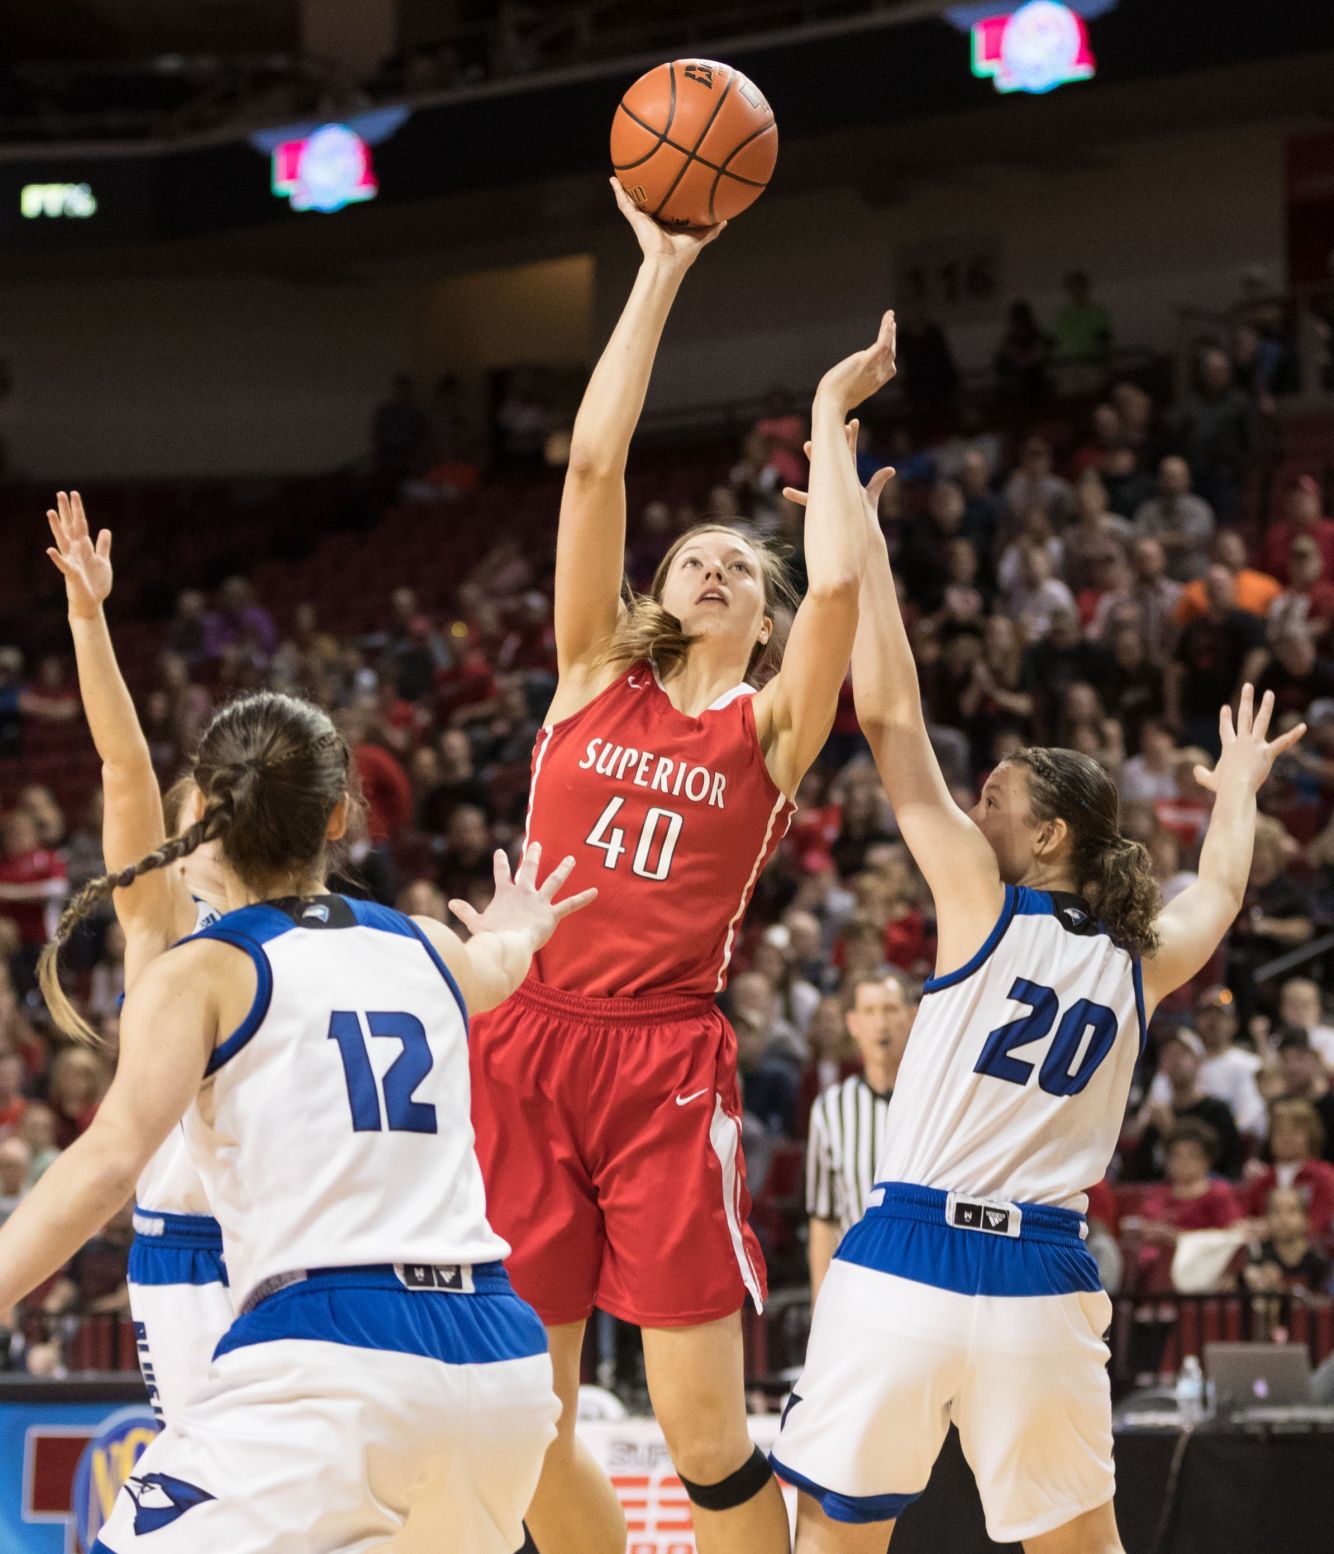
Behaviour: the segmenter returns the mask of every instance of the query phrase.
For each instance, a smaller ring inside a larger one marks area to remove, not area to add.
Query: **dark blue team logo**
[[[117,1497],[144,1451],[158,1434],[159,1424],[150,1411],[132,1407],[113,1414],[100,1425],[79,1459],[71,1488],[71,1511],[75,1526],[77,1547],[83,1552],[92,1548],[110,1514]]]
[[[137,1536],[157,1531],[173,1523],[197,1505],[214,1500],[214,1496],[197,1486],[167,1474],[154,1472],[130,1478],[124,1486],[137,1505],[133,1527]]]

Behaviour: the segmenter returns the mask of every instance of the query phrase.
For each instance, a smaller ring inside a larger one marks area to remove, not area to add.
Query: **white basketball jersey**
[[[136,1185],[136,1203],[142,1209],[181,1215],[212,1216],[199,1175],[190,1159],[184,1136],[183,1125],[177,1125],[167,1137],[142,1172]],[[196,897],[195,903],[197,915],[195,933],[219,921],[221,913]]]
[[[453,977],[409,917],[371,903],[323,896],[253,905],[227,915],[203,934],[249,953],[259,977],[255,1001],[244,1023],[216,1047],[198,1098],[185,1117],[186,1140],[221,1228],[232,1290],[238,1307],[257,1286],[276,1276],[316,1268],[397,1263],[472,1264],[502,1259],[510,1249],[489,1227],[471,1123],[466,1011]]]
[[[1116,1148],[1133,1074],[1146,1032],[1139,960],[1114,944],[1076,897],[1007,886],[1001,916],[986,942],[966,967],[928,981],[896,1083],[877,1180],[906,1182],[976,1196],[1085,1209],[1087,1188],[1101,1180]]]

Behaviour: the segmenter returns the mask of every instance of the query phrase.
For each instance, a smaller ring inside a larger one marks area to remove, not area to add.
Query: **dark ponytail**
[[[1040,821],[1059,819],[1066,823],[1072,840],[1072,870],[1090,905],[1114,943],[1137,957],[1151,955],[1158,947],[1157,919],[1161,909],[1161,896],[1146,847],[1120,835],[1119,798],[1115,784],[1104,768],[1091,758],[1071,750],[1029,746],[1008,758],[1008,763],[1027,769],[1029,795],[1035,818]]]
[[[313,869],[322,861],[329,818],[349,788],[349,750],[326,714],[312,704],[286,695],[264,692],[244,696],[217,711],[204,731],[190,778],[205,800],[199,820],[136,863],[88,882],[69,902],[37,966],[41,989],[57,1027],[77,1040],[96,1041],[96,1035],[74,1009],[59,980],[58,956],[75,929],[101,902],[149,872],[174,865],[208,842],[217,840],[226,861],[247,886],[262,895],[287,882],[298,869]]]

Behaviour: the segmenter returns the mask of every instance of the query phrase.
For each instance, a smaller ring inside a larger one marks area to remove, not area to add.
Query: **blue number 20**
[[[399,1040],[403,1050],[385,1074],[383,1084],[384,1110],[389,1130],[433,1134],[438,1130],[435,1106],[413,1100],[412,1095],[431,1069],[433,1058],[424,1026],[418,1018],[405,1012],[370,1012],[365,1016],[371,1037]],[[381,1100],[357,1013],[339,1010],[332,1015],[328,1036],[338,1044],[347,1085],[354,1131],[381,1131]]]
[[[1114,1045],[1118,1029],[1117,1017],[1110,1008],[1081,998],[1064,1014],[1039,1072],[1039,1086],[1054,1096],[1072,1096],[1081,1093]],[[1023,1086],[1032,1076],[1034,1064],[1011,1056],[1014,1051],[1047,1037],[1060,1012],[1054,990],[1021,978],[1015,980],[1008,997],[1029,1006],[1031,1013],[990,1032],[973,1071]],[[1092,1030],[1088,1045],[1079,1061],[1075,1062],[1086,1032]]]

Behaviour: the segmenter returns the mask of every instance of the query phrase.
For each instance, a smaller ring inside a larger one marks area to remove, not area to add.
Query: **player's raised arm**
[[[574,424],[558,528],[554,618],[560,675],[578,675],[594,668],[617,624],[624,559],[626,516],[624,474],[630,443],[640,416],[662,330],[682,280],[701,250],[721,232],[724,223],[703,233],[669,232],[637,208],[615,178],[611,180],[618,205],[634,230],[644,256],[630,297],[589,381]]]
[[[236,952],[225,946],[190,944],[157,959],[128,994],[120,1023],[119,1053],[115,1077],[87,1130],[57,1159],[0,1229],[0,1311],[15,1303],[53,1274],[132,1197],[140,1173],[197,1094],[218,1028],[214,990],[217,975],[239,984],[238,999],[253,997],[254,974],[247,989]]]
[[[832,367],[821,380],[812,408],[811,471],[804,535],[808,588],[794,619],[781,670],[756,697],[755,714],[770,773],[783,792],[792,794],[827,739],[850,657],[857,624],[857,604],[867,545],[862,491],[848,455],[847,413],[886,384],[895,372],[895,322],[893,312],[884,313],[875,342]]]
[[[594,901],[598,892],[591,888],[557,902],[554,898],[574,867],[574,857],[565,857],[538,886],[541,846],[535,842],[527,848],[512,879],[506,854],[498,849],[494,856],[495,896],[482,913],[461,899],[449,902],[450,908],[472,935],[466,942],[436,920],[427,918],[414,919],[455,976],[470,1014],[482,1013],[500,1004],[518,988],[527,974],[534,954],[549,940],[560,921]]]
[[[1210,958],[1242,907],[1250,872],[1257,816],[1256,797],[1278,756],[1296,744],[1306,730],[1303,723],[1270,742],[1266,738],[1274,704],[1273,692],[1266,692],[1257,712],[1254,707],[1254,689],[1248,682],[1241,693],[1235,726],[1230,706],[1220,710],[1221,756],[1212,771],[1197,765],[1195,779],[1214,794],[1214,802],[1199,861],[1196,881],[1172,900],[1157,920],[1159,947],[1144,963],[1144,989],[1150,1007],[1195,976]]]
[[[102,838],[106,871],[113,875],[161,846],[166,837],[160,789],[145,736],[117,662],[103,608],[112,587],[111,532],[103,529],[93,541],[79,492],[59,492],[56,508],[46,513],[55,543],[47,552],[65,579],[70,630],[75,650],[81,696],[91,735],[102,764],[104,811]],[[141,876],[130,889],[116,892],[112,901],[126,936],[126,978],[129,986],[147,962],[195,927],[195,913],[186,884],[175,870],[157,870]]]

